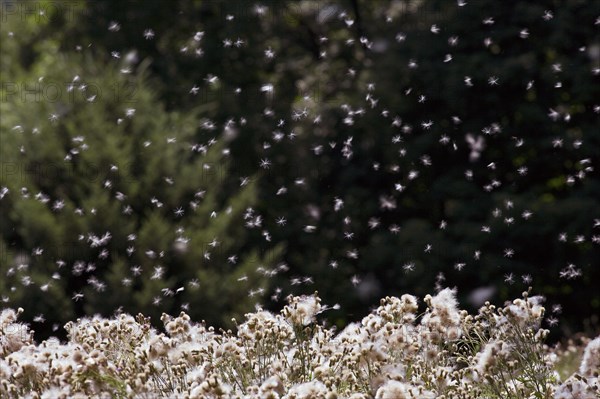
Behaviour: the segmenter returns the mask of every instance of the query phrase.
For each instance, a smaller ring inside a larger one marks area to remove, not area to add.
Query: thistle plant
[[[68,341],[61,343],[56,340],[34,343],[28,326],[18,323],[19,310],[6,309],[0,315],[0,394],[4,397],[58,398],[87,397],[149,398],[162,397],[193,398],[286,399],[333,398],[418,399],[429,398],[458,399],[493,398],[535,399],[592,398],[599,396],[600,337],[588,341],[584,349],[551,348],[543,343],[548,331],[540,327],[544,312],[541,298],[524,291],[522,297],[499,307],[487,303],[474,315],[459,309],[454,290],[447,288],[424,298],[425,309],[420,312],[417,298],[411,295],[383,298],[378,308],[358,322],[350,324],[339,332],[319,322],[319,315],[330,308],[322,304],[318,294],[287,298],[288,304],[277,314],[261,309],[249,314],[232,330],[216,331],[203,322],[195,323],[183,312],[175,317],[163,313],[164,332],[155,331],[147,317],[121,314],[109,319],[96,316],[67,323]],[[577,371],[563,381],[555,366],[569,353],[581,353],[581,365]]]

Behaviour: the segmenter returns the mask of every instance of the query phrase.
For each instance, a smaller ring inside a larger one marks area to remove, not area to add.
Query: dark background
[[[517,297],[529,286],[545,297],[552,340],[578,332],[597,333],[599,308],[600,182],[597,175],[600,149],[600,1],[514,1],[472,0],[462,7],[453,1],[182,1],[2,1],[1,187],[8,189],[0,201],[0,293],[5,306],[22,307],[38,338],[65,334],[58,326],[81,315],[143,312],[158,322],[161,312],[177,313],[183,308],[195,319],[226,328],[257,304],[278,310],[286,295],[318,292],[325,303],[342,305],[322,316],[338,327],[364,316],[383,296],[410,293],[422,296],[444,286],[457,287],[462,306],[473,310],[487,299],[497,303]],[[485,144],[475,152],[466,137]]]

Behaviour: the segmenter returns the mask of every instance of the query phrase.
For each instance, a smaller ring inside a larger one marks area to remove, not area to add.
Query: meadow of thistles
[[[600,151],[600,41],[600,1],[396,0],[385,1],[293,0],[194,0],[133,2],[40,0],[0,2],[0,310],[0,398],[81,398],[408,399],[599,399],[600,338],[581,338],[599,335],[600,231],[598,155]],[[497,307],[488,302],[518,298]]]
[[[35,343],[27,325],[17,322],[22,309],[4,309],[0,315],[0,396],[10,398],[180,398],[309,399],[313,398],[438,399],[500,398],[531,399],[584,399],[600,397],[600,338],[564,349],[549,347],[543,343],[548,331],[540,327],[544,311],[539,298],[524,292],[522,297],[499,307],[486,303],[475,315],[459,309],[454,290],[446,288],[424,299],[426,307],[420,310],[417,298],[411,295],[382,298],[378,308],[357,323],[351,323],[339,332],[320,323],[318,315],[327,309],[316,295],[287,298],[288,303],[278,315],[261,309],[247,315],[234,331],[216,331],[202,323],[193,322],[184,312],[175,317],[163,314],[164,333],[152,328],[148,317],[121,314],[109,319],[96,316],[67,323],[68,341],[49,340]],[[565,366],[567,357],[575,360],[576,368]]]

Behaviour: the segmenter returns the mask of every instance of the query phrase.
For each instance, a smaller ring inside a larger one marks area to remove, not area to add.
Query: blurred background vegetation
[[[456,286],[463,305],[476,307],[485,299],[498,302],[514,298],[531,284],[534,294],[544,294],[555,338],[579,331],[598,332],[599,292],[600,182],[597,169],[600,151],[600,2],[577,0],[518,1],[474,0],[463,6],[449,0],[336,1],[143,1],[2,1],[1,68],[0,285],[3,306],[21,306],[40,338],[64,333],[57,327],[74,318],[95,313],[108,315],[117,310],[154,316],[186,310],[192,317],[225,327],[258,304],[277,310],[286,294],[318,292],[325,302],[342,307],[323,316],[338,326],[364,316],[383,295],[424,294],[442,286]]]

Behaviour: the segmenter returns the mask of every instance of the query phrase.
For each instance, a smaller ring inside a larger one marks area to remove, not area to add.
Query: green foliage
[[[33,62],[26,66],[13,61],[3,72],[3,79],[18,86],[39,82],[27,98],[1,93],[12,100],[1,104],[10,118],[2,119],[2,173],[0,184],[12,193],[0,203],[0,213],[3,219],[0,272],[3,277],[0,293],[10,302],[28,306],[27,318],[41,313],[48,321],[61,323],[83,314],[110,314],[117,309],[135,312],[143,309],[156,320],[165,309],[176,311],[183,305],[188,312],[215,324],[227,326],[233,316],[239,316],[252,309],[255,298],[248,297],[247,292],[251,287],[269,287],[266,276],[255,271],[261,264],[266,270],[274,264],[282,246],[249,251],[243,246],[248,233],[240,222],[243,212],[257,202],[257,190],[254,182],[242,187],[228,187],[221,182],[231,173],[226,141],[198,131],[204,114],[196,109],[181,113],[166,111],[154,92],[145,62],[136,66],[103,64],[92,56],[70,52],[58,52],[58,43],[50,37],[34,50]],[[15,40],[23,46],[27,43],[28,26],[14,28]],[[227,266],[227,256],[234,254],[239,258],[237,267]],[[12,46],[5,50],[13,55],[21,48]],[[247,282],[237,283],[242,274],[249,276]]]

